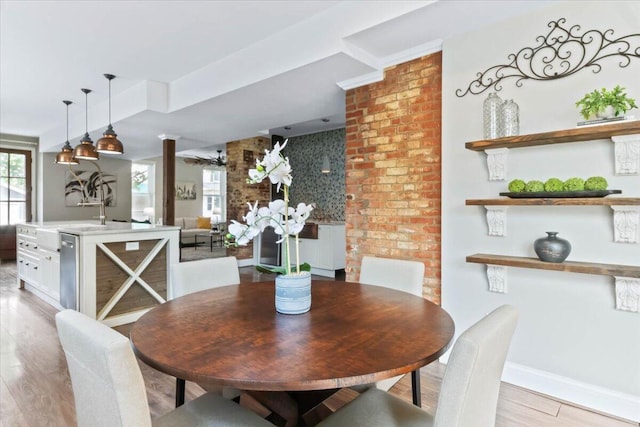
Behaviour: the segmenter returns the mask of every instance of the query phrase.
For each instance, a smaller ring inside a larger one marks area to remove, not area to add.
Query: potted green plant
[[[593,116],[600,118],[609,118],[618,116],[633,108],[637,108],[634,99],[627,96],[624,88],[617,85],[614,89],[610,91],[605,88],[587,93],[583,98],[576,102],[576,106],[581,108],[580,112],[583,117],[588,120]]]

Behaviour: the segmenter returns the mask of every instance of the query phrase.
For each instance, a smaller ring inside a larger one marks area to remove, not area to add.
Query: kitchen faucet
[[[101,225],[105,225],[106,221],[106,211],[104,193],[104,185],[102,172],[100,167],[97,162],[90,160],[85,160],[90,163],[91,163],[95,166],[97,170],[100,183],[100,202],[89,202],[84,200],[88,200],[85,189],[80,179],[77,175],[73,174],[76,178],[80,184],[81,190],[83,194],[83,202],[78,202],[76,206],[99,206],[99,217]]]

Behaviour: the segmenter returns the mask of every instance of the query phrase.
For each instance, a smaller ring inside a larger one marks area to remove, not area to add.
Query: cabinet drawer
[[[17,238],[17,248],[29,251],[37,251],[38,247],[37,241],[35,237],[33,237],[25,235],[18,235]]]
[[[19,251],[17,255],[17,261],[16,259],[18,274],[19,278],[33,286],[39,287],[40,279],[40,275],[39,262],[38,258],[27,253]]]
[[[21,225],[17,225],[16,228],[16,234],[21,234],[26,236],[30,236],[35,238],[37,235],[37,227],[35,226]]]

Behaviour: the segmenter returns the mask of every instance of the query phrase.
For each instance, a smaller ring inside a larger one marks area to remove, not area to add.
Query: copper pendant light
[[[98,140],[96,144],[96,151],[100,153],[109,154],[123,154],[123,144],[117,139],[117,135],[114,131],[111,122],[111,81],[117,76],[110,74],[103,74],[109,81],[109,124],[107,130],[103,133],[103,137]]]
[[[95,148],[88,132],[88,104],[87,102],[88,94],[92,92],[90,89],[84,89],[84,88],[80,90],[85,94],[85,134],[81,140],[80,144],[77,145],[74,150],[74,156],[76,159],[93,160],[99,160],[99,155]]]
[[[69,106],[73,102],[68,100],[61,101],[66,105],[66,133],[67,137],[64,145],[60,152],[56,156],[55,164],[78,164],[79,162],[74,158],[73,153],[73,149],[70,144],[68,139],[69,129],[69,119],[68,121]]]

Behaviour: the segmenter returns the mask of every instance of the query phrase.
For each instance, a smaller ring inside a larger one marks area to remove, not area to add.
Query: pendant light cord
[[[111,125],[111,79],[109,79],[109,125]]]
[[[69,104],[66,104],[66,139],[67,143],[69,139],[68,134],[69,136],[69,129],[68,122],[69,122],[68,118],[68,114]]]
[[[88,134],[88,92],[85,92],[85,133]]]

